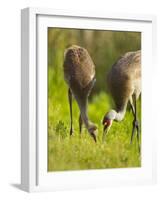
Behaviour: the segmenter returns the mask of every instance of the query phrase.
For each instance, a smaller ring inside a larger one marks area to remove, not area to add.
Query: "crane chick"
[[[109,130],[112,124],[113,120],[116,121],[122,121],[125,115],[128,102],[130,103],[130,106],[134,117],[133,124],[131,139],[131,143],[132,143],[135,132],[136,129],[137,133],[137,137],[139,149],[140,152],[140,148],[139,141],[140,131],[139,124],[137,116],[137,107],[136,102],[139,97],[141,93],[141,51],[140,50],[133,52],[129,52],[127,53],[118,60],[112,67],[108,75],[108,83],[109,89],[115,103],[116,108],[115,110],[111,110],[105,114],[103,121],[104,128],[103,133],[103,141],[105,138],[105,136]]]
[[[87,111],[88,101],[88,97],[94,85],[96,80],[95,77],[95,66],[88,52],[85,48],[76,45],[72,45],[72,46],[66,49],[64,55],[64,77],[69,87],[68,92],[68,97],[70,109],[70,117],[71,121],[70,128],[70,135],[72,135],[73,131],[73,126],[72,105],[72,95],[73,95],[77,102],[80,110],[79,122],[79,126],[80,132],[81,134],[82,128],[82,124],[84,123],[89,133],[93,138],[96,143],[96,133],[97,129],[96,125],[91,122],[88,117]]]

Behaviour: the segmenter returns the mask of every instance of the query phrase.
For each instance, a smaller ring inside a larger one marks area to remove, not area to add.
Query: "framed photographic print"
[[[21,131],[22,135],[21,144],[21,188],[27,191],[50,191],[67,189],[103,187],[126,184],[130,185],[155,183],[156,179],[155,156],[155,135],[152,124],[154,112],[152,108],[152,95],[148,95],[151,90],[154,76],[151,70],[152,66],[155,73],[155,16],[130,15],[103,13],[95,13],[33,8],[22,9],[21,24],[21,42],[22,48],[21,63],[22,67],[21,74]]]

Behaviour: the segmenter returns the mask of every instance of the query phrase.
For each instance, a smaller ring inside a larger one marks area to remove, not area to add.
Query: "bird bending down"
[[[128,102],[130,103],[130,106],[134,117],[133,124],[131,139],[131,145],[134,137],[135,131],[137,131],[137,137],[139,150],[140,152],[140,146],[139,142],[140,132],[139,124],[137,116],[137,100],[139,97],[141,93],[141,50],[139,50],[135,52],[129,52],[127,53],[118,60],[112,67],[108,75],[108,83],[109,89],[115,103],[116,109],[117,110],[111,110],[107,113],[105,115],[103,121],[104,128],[103,133],[103,140],[105,140],[105,137],[111,126],[113,121],[122,121],[125,115]]]
[[[80,134],[82,130],[82,124],[84,123],[89,133],[93,138],[96,143],[96,133],[97,127],[89,120],[87,112],[88,98],[89,95],[94,85],[96,80],[95,77],[95,66],[91,58],[86,49],[79,46],[73,45],[72,46],[66,49],[64,55],[64,76],[65,80],[69,86],[68,95],[70,110],[71,126],[70,131],[70,135],[72,135],[73,131],[73,126],[72,105],[72,96],[74,96],[78,104],[80,111],[79,122],[79,124]]]

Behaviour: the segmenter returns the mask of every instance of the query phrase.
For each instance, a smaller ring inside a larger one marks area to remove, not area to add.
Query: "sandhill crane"
[[[133,124],[131,139],[131,145],[132,143],[135,132],[136,129],[137,133],[137,137],[139,149],[140,152],[140,146],[139,142],[140,130],[138,121],[137,116],[137,107],[136,102],[139,97],[141,93],[141,51],[139,50],[134,52],[129,52],[127,53],[118,60],[112,67],[108,75],[108,83],[109,89],[114,101],[116,106],[116,110],[111,110],[107,113],[105,115],[103,121],[104,128],[103,137],[103,141],[105,138],[105,136],[109,130],[112,124],[113,120],[115,121],[119,121],[123,120],[124,117],[126,112],[127,103],[129,102],[134,117]]]
[[[72,46],[66,49],[64,55],[64,77],[69,87],[68,92],[68,97],[70,109],[70,118],[71,122],[70,135],[72,135],[73,131],[73,125],[72,127],[73,122],[72,111],[72,95],[74,96],[78,104],[80,110],[79,123],[80,134],[82,130],[82,124],[84,123],[88,131],[95,141],[96,143],[96,132],[97,128],[96,125],[89,121],[87,111],[88,97],[93,87],[96,80],[95,77],[95,66],[87,50],[86,49],[76,45],[72,45]]]

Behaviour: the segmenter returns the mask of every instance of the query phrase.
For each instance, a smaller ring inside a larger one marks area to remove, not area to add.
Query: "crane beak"
[[[107,133],[108,135],[109,130],[111,126],[107,126],[107,124],[105,122],[103,129],[103,136],[102,140],[104,143]]]
[[[95,133],[91,133],[91,135],[95,142],[97,142],[96,136]]]
[[[92,125],[88,130],[88,131],[93,139],[94,139],[95,142],[97,142],[97,138],[96,135],[97,137],[97,132],[98,130],[96,126],[94,125]]]

